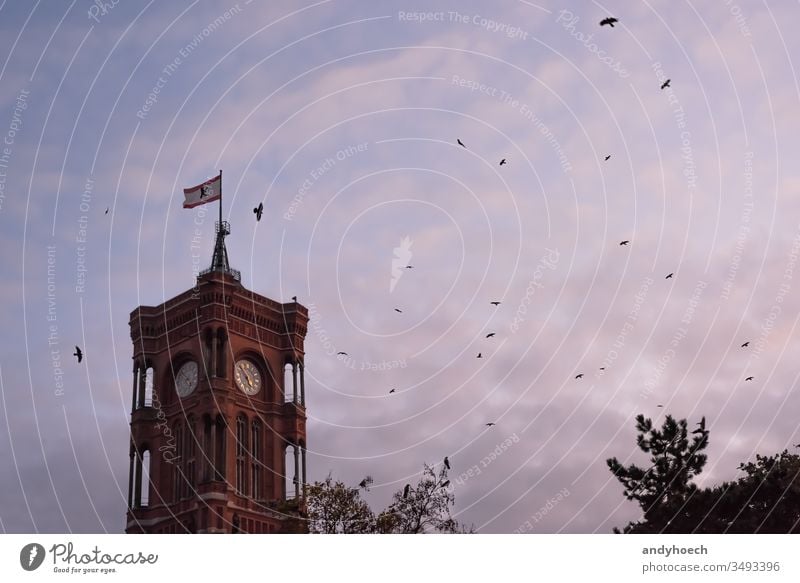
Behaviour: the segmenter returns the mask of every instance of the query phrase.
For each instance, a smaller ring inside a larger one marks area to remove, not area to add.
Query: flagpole
[[[220,168],[220,193],[219,214],[219,218],[220,230],[222,227],[222,171]]]

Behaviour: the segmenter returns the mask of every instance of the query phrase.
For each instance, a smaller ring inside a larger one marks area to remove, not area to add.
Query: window
[[[246,457],[248,436],[247,429],[247,423],[246,418],[242,415],[238,415],[236,422],[236,473],[235,477],[236,491],[239,495],[245,496],[248,494],[247,489],[247,481],[246,470],[247,466]]]
[[[176,456],[173,462],[173,500],[177,501],[183,498],[183,492],[184,480],[181,474],[181,467],[183,452],[184,435],[183,428],[179,423],[174,427],[175,449]]]
[[[294,368],[291,363],[287,363],[284,367],[284,381],[283,385],[284,399],[285,402],[289,402],[295,400],[295,391]]]
[[[178,463],[183,463],[186,482],[186,496],[191,496],[195,493],[196,477],[196,464],[195,460],[196,444],[195,426],[193,417],[189,416],[187,420],[186,434],[184,438],[185,444],[185,454],[183,459]],[[185,458],[185,464],[183,461]]]
[[[250,459],[251,469],[250,473],[251,479],[251,486],[250,491],[253,498],[257,500],[263,499],[261,482],[262,466],[262,434],[260,421],[256,420],[252,423],[251,434],[251,461]]]
[[[150,476],[150,460],[151,456],[149,450],[145,450],[142,456],[141,474],[140,479],[142,480],[141,485],[141,498],[140,507],[147,507],[149,504]]]
[[[151,407],[153,403],[154,381],[154,370],[152,366],[149,366],[145,371],[144,394],[144,400],[143,405],[146,407]]]

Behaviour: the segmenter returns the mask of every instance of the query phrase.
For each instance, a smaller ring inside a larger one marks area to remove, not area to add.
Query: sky
[[[424,467],[450,456],[456,519],[484,533],[605,533],[641,516],[606,466],[607,457],[645,465],[647,457],[635,447],[635,416],[708,419],[708,463],[696,483],[707,486],[738,477],[738,464],[800,443],[797,420],[800,223],[799,87],[792,56],[800,53],[800,41],[790,28],[800,15],[798,5],[751,0],[559,2],[395,1],[239,2],[0,2],[0,322],[0,532],[122,532],[125,523],[132,354],[127,316],[138,305],[156,305],[194,286],[194,273],[210,264],[217,205],[183,209],[181,191],[223,171],[229,257],[248,289],[282,302],[296,295],[312,314],[305,345],[309,479],[337,478],[355,486],[368,473],[375,481],[365,499],[378,511]],[[81,365],[70,355],[77,343],[87,355]],[[257,223],[251,210],[263,201],[265,217]],[[598,23],[610,14],[619,19],[613,28]]]

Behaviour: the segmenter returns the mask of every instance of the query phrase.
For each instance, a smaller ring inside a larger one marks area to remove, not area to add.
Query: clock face
[[[235,362],[235,381],[238,387],[247,395],[255,395],[260,391],[261,385],[261,376],[257,367],[249,360],[244,359]]]
[[[177,374],[175,381],[177,394],[182,398],[191,394],[196,388],[198,381],[198,364],[194,361],[189,361],[182,365]]]

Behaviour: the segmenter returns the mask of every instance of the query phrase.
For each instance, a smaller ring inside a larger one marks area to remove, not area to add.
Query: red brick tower
[[[198,275],[196,286],[156,307],[140,306],[131,313],[130,326],[133,349],[133,385],[128,503],[126,533],[271,533],[303,531],[303,492],[306,481],[306,423],[303,348],[308,319],[308,310],[295,301],[281,304],[243,288],[239,273],[229,267],[224,239],[229,232],[228,222],[217,223],[217,236],[212,267]]]

